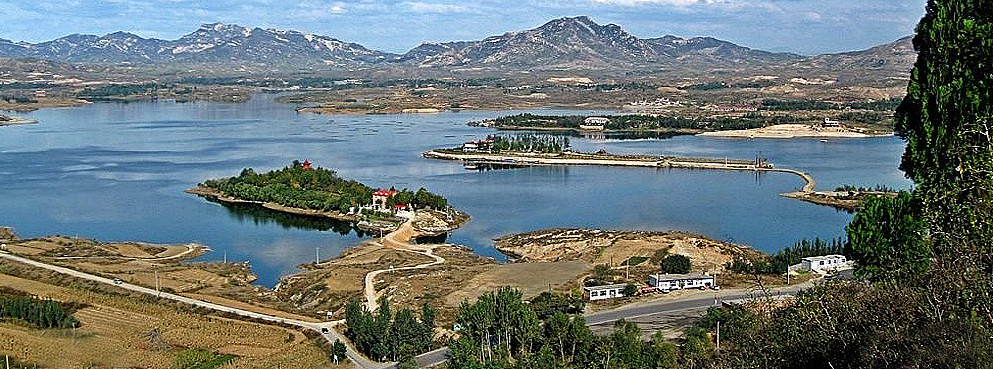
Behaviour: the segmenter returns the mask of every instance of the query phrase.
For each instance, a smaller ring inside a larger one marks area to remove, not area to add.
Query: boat
[[[826,139],[821,139],[820,142],[825,143],[829,141]]]

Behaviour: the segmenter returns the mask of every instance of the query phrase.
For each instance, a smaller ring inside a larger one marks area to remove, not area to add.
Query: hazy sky
[[[173,0],[0,0],[0,38],[32,42],[46,41],[73,33],[104,34],[117,31],[128,31],[144,37],[174,39],[193,31],[202,23],[223,22],[255,27],[286,29],[325,35],[385,51],[401,53],[425,41],[434,42],[481,39],[487,36],[537,27],[551,19],[568,16],[587,15],[600,24],[614,23],[638,37],[656,37],[670,34],[683,37],[710,36],[758,49],[814,54],[862,49],[891,41],[910,34],[924,12],[926,0],[546,0],[521,0],[511,1],[465,0],[378,1],[368,0],[334,1],[308,0],[225,0],[203,1]]]

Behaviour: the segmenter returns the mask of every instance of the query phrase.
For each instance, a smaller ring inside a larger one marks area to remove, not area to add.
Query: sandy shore
[[[869,134],[846,128],[840,127],[818,127],[802,124],[782,124],[761,128],[742,130],[737,130],[706,132],[697,135],[702,136],[736,138],[762,138],[781,139],[804,138],[865,138],[891,136],[893,134],[877,135]]]

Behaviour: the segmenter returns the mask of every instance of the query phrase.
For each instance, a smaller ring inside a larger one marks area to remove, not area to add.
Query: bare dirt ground
[[[809,138],[863,138],[889,136],[893,134],[875,134],[863,129],[840,127],[820,127],[804,124],[781,124],[760,128],[741,130],[734,130],[710,132],[705,132],[697,135],[702,136],[736,138],[753,138],[776,139]]]
[[[496,247],[503,252],[517,256],[522,261],[545,261],[582,260],[592,264],[607,264],[611,266],[623,266],[626,261],[633,257],[649,258],[660,250],[667,250],[669,254],[685,255],[691,259],[695,270],[704,271],[722,270],[724,264],[739,256],[757,255],[757,251],[748,247],[714,240],[707,237],[680,232],[620,231],[611,231],[580,229],[550,229],[506,236],[496,239]]]

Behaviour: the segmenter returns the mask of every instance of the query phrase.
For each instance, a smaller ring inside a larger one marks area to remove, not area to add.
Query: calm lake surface
[[[421,158],[421,152],[492,134],[493,130],[465,126],[465,122],[513,114],[519,111],[477,111],[416,115],[321,116],[295,113],[294,106],[272,102],[275,96],[262,94],[243,104],[154,102],[94,104],[75,108],[46,109],[17,116],[40,120],[41,124],[0,127],[0,225],[13,226],[21,238],[55,234],[95,238],[102,241],[143,241],[157,243],[202,243],[214,250],[201,260],[250,261],[262,285],[272,286],[301,263],[331,256],[369,236],[355,233],[349,225],[278,214],[252,207],[228,207],[182,192],[206,179],[232,176],[249,166],[260,172],[287,166],[293,159],[307,160],[374,187],[425,188],[446,196],[455,207],[472,215],[473,220],[449,236],[448,241],[470,246],[480,254],[504,259],[492,246],[492,238],[507,234],[556,227],[686,231],[749,245],[772,253],[803,238],[842,236],[850,213],[777,196],[803,187],[800,177],[784,174],[642,168],[581,167],[541,167],[469,172],[459,163]],[[664,140],[616,140],[571,138],[576,150],[750,159],[760,155],[779,166],[811,172],[822,190],[842,184],[877,185],[909,189],[910,183],[897,168],[905,144],[896,137],[850,140],[735,140],[682,136]],[[583,114],[587,111],[540,110],[544,114]]]

